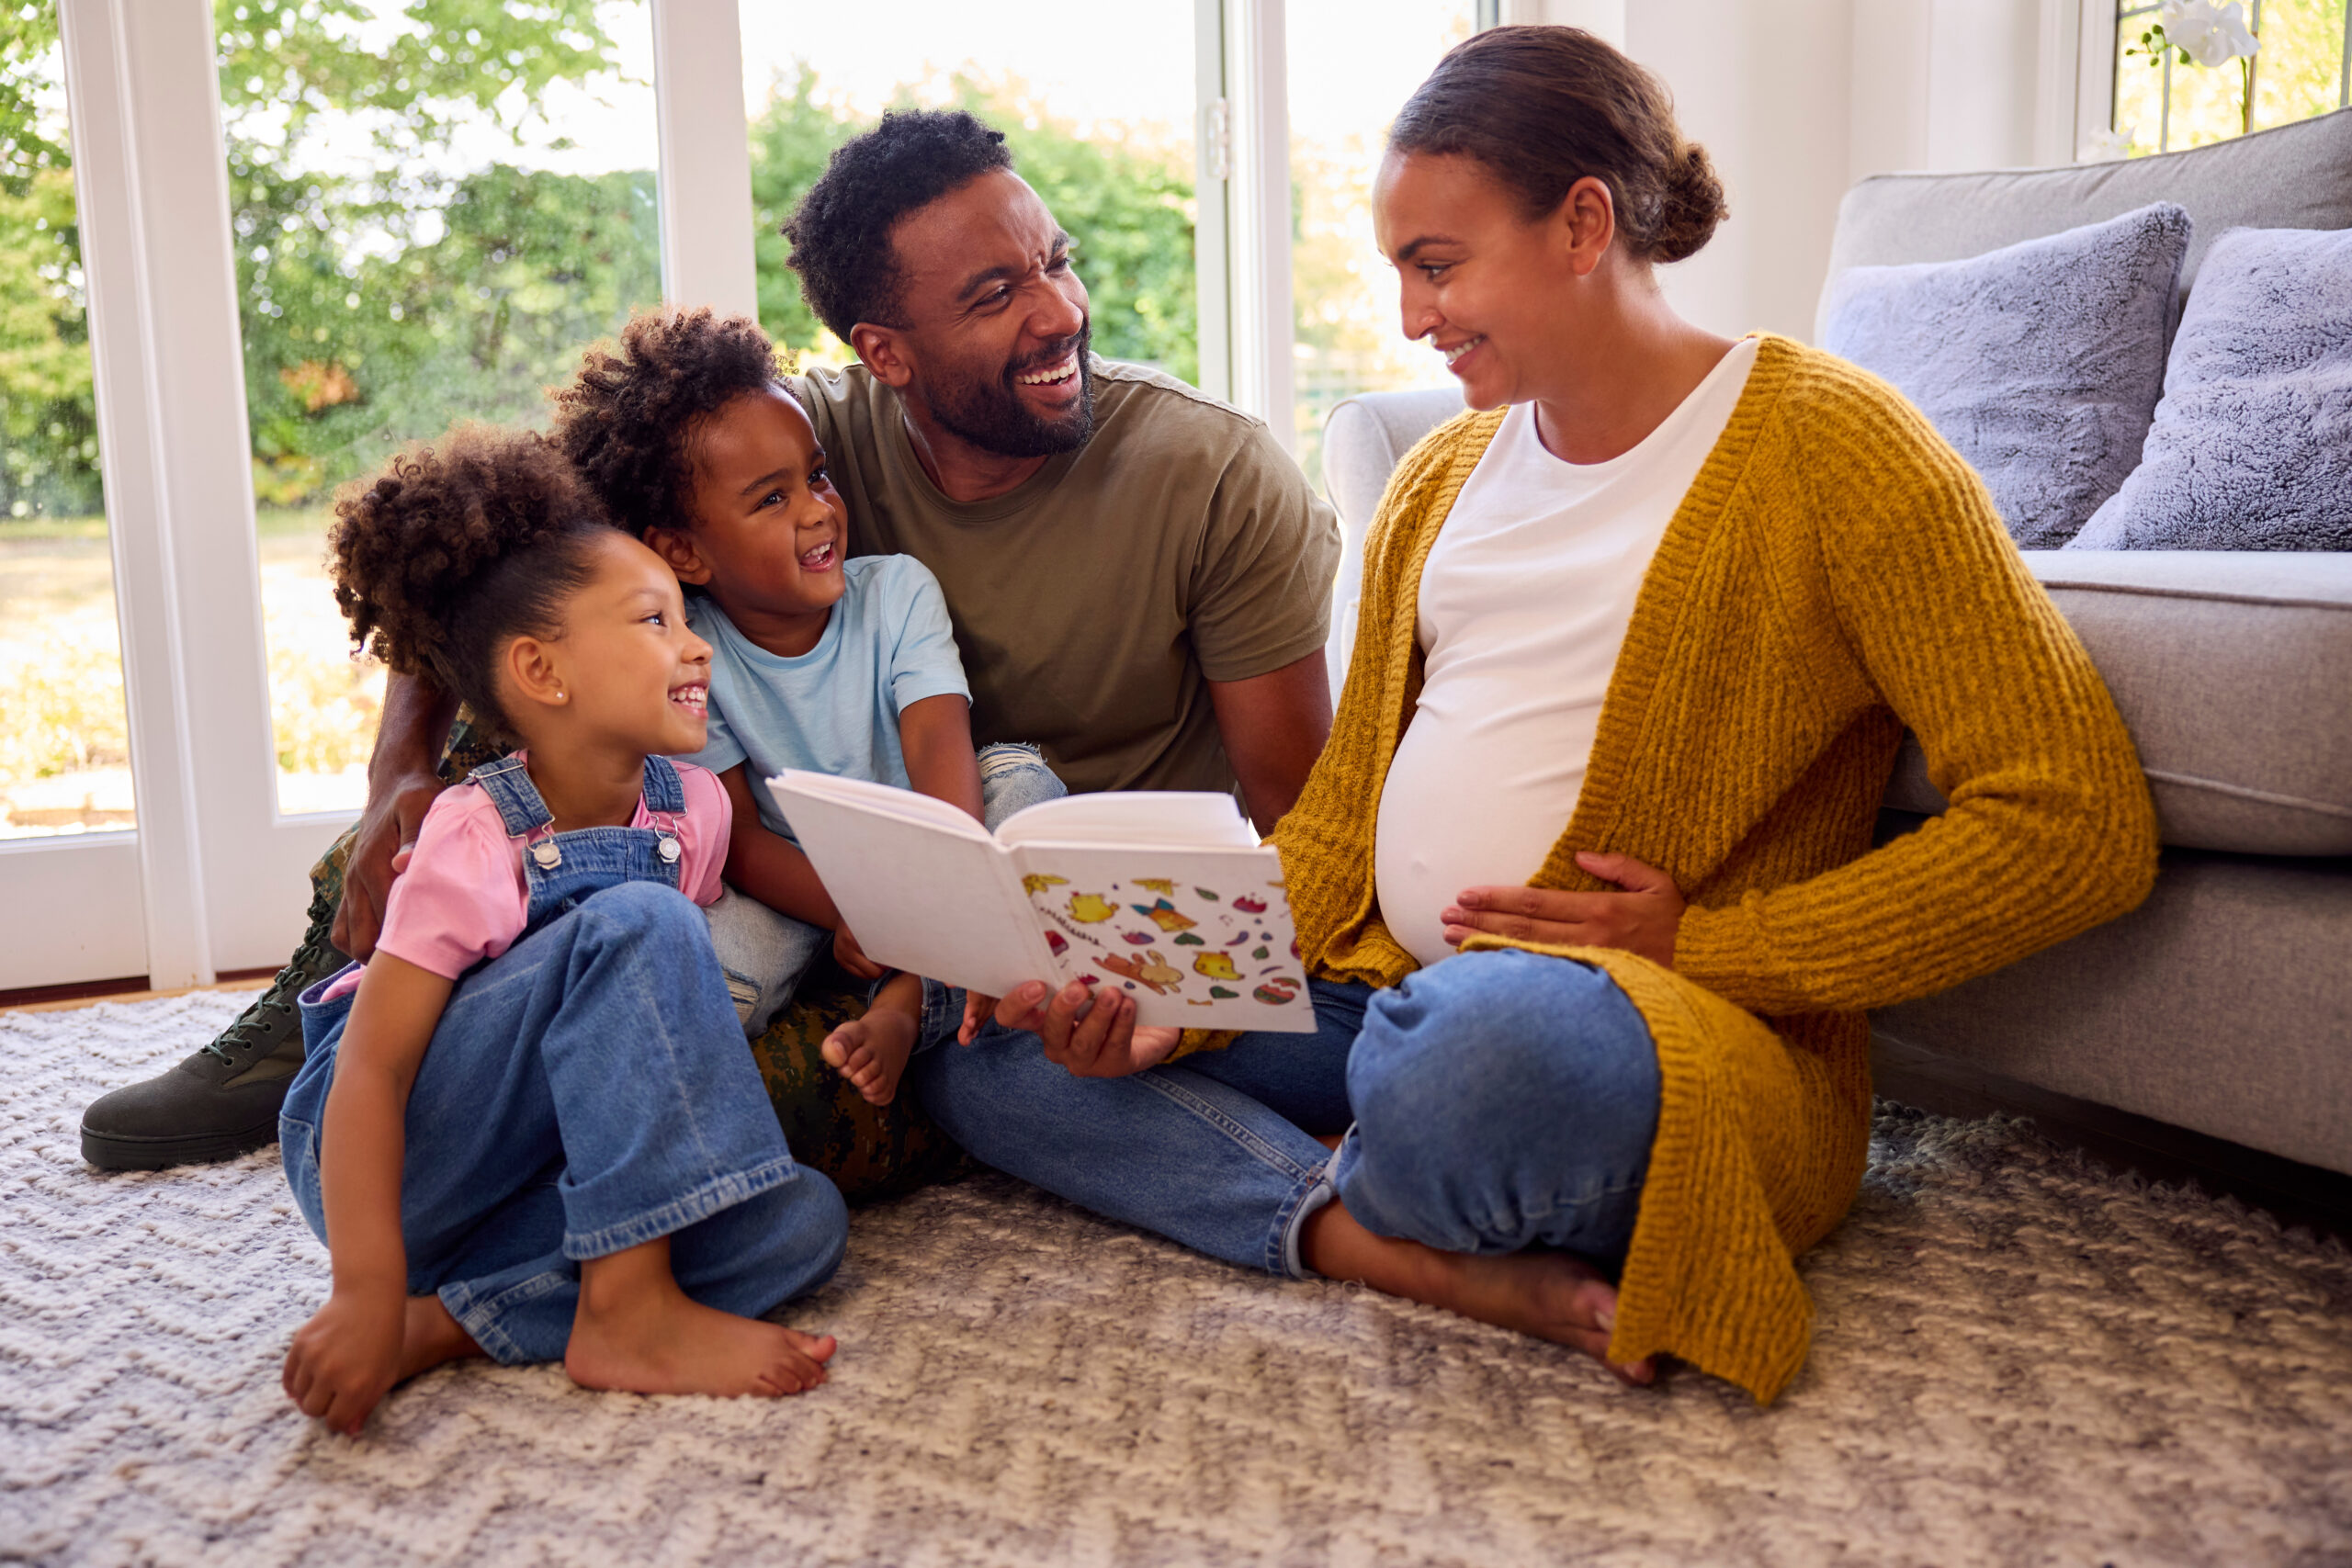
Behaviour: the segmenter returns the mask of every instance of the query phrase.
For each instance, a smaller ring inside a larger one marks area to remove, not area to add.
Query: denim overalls
[[[793,1162],[744,1040],[700,911],[678,888],[684,792],[675,766],[660,756],[646,761],[642,805],[654,825],[552,831],[551,818],[518,754],[477,771],[467,784],[489,794],[510,837],[521,841],[529,916],[514,946],[459,978],[418,1068],[406,1108],[401,1218],[411,1294],[434,1292],[486,1353],[505,1363],[561,1359],[578,1301],[579,1264],[669,1235],[673,1274],[691,1298],[727,1312],[755,1316],[830,1278],[845,1246],[846,1208],[828,1179]],[[285,1165],[296,1201],[314,1232],[326,1240],[318,1154],[325,1105],[353,997],[322,1002],[322,980],[301,998],[307,1056],[280,1116]]]

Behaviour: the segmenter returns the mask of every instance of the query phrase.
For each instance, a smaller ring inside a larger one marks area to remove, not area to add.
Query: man
[[[1071,266],[1071,242],[1013,169],[1001,136],[965,112],[897,113],[838,151],[786,229],[808,302],[860,363],[792,382],[812,417],[852,521],[854,553],[908,552],[930,568],[945,591],[972,694],[974,739],[1036,741],[1071,790],[1236,787],[1262,831],[1294,802],[1329,732],[1331,706],[1322,657],[1339,550],[1337,520],[1261,424],[1158,372],[1091,357],[1087,293]],[[456,713],[452,699],[413,680],[389,688],[362,819],[326,863],[308,939],[278,979],[221,1037],[168,1072],[94,1101],[82,1123],[85,1158],[105,1168],[146,1168],[232,1156],[276,1139],[277,1106],[302,1055],[295,998],[313,980],[373,949],[389,889],[444,778],[436,769]],[[337,905],[323,897],[338,864],[349,865]]]

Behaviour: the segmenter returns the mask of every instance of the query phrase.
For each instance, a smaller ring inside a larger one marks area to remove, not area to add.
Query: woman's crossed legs
[[[1247,1033],[1229,1046],[1126,1078],[1080,1079],[1046,1060],[1036,1036],[992,1026],[970,1047],[936,1049],[917,1059],[921,1091],[933,1116],[977,1157],[1076,1202],[1238,1264],[1280,1273],[1343,1277],[1602,1355],[1615,1301],[1613,1287],[1585,1258],[1615,1260],[1630,1242],[1658,1103],[1656,1052],[1638,1012],[1602,972],[1563,960],[1509,951],[1463,954],[1416,974],[1394,989],[1315,981],[1316,1034]],[[1355,1123],[1336,1156],[1318,1137],[1345,1130]],[[1642,1363],[1620,1372],[1645,1382]]]

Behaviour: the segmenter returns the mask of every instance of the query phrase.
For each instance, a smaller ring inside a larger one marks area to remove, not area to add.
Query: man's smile
[[[1074,349],[1054,363],[1033,371],[1016,375],[1015,379],[1020,384],[1029,386],[1043,386],[1061,384],[1073,379],[1079,372],[1079,356]]]

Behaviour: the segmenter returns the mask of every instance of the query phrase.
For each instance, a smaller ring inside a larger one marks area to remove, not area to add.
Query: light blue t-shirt
[[[707,742],[688,760],[718,773],[746,761],[761,820],[770,830],[789,837],[789,830],[763,781],[787,767],[911,788],[898,729],[902,709],[925,698],[950,694],[970,698],[944,596],[932,572],[910,555],[883,555],[852,558],[843,564],[845,588],[817,646],[801,657],[779,657],[752,643],[708,597],[688,600],[687,623],[712,645]]]

